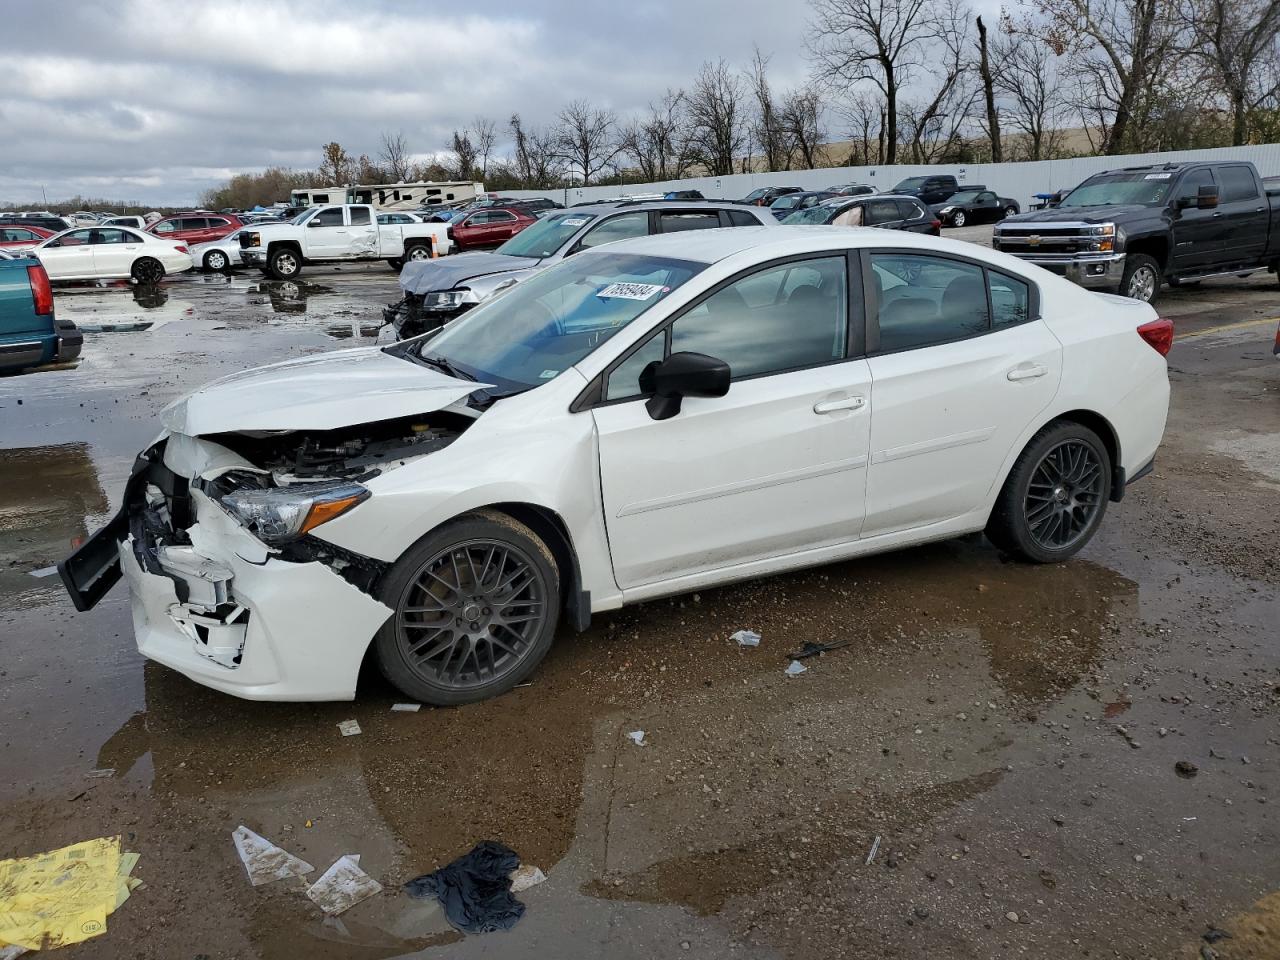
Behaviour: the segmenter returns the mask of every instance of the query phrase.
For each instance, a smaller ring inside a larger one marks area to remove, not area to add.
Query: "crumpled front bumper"
[[[258,248],[242,248],[240,251],[240,258],[243,264],[253,266],[261,266],[266,264],[267,259],[267,255],[265,250]]]
[[[199,489],[189,489],[158,457],[162,444],[140,456],[119,515],[59,568],[78,609],[89,609],[122,574],[129,587],[138,651],[206,686],[247,699],[302,701],[353,699],[361,663],[373,635],[392,613],[389,608],[349,582],[320,560],[282,560]],[[144,487],[171,496],[176,489],[190,496],[185,529],[157,522],[154,507],[149,518]],[[200,441],[177,437],[188,453],[200,454]]]

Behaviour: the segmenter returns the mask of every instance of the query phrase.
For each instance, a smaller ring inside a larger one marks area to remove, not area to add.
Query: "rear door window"
[[[867,203],[866,208],[866,222],[871,225],[887,223],[900,219],[896,202],[891,200],[874,200]]]
[[[367,225],[371,223],[371,213],[368,207],[352,207],[350,210],[350,221],[351,225]]]
[[[871,258],[873,281],[877,290],[880,353],[928,346],[965,338],[989,331],[990,323],[984,270],[976,265],[932,256],[872,253]]]
[[[907,200],[896,201],[900,218],[905,220],[921,218],[925,216],[923,209],[913,201]]]
[[[745,211],[731,210],[727,212],[731,226],[760,226],[762,223]]]
[[[1221,202],[1241,201],[1255,199],[1259,196],[1253,173],[1246,167],[1234,165],[1221,167],[1218,172],[1218,178],[1221,185]]]

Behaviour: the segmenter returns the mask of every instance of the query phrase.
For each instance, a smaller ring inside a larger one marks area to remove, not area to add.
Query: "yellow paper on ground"
[[[93,839],[31,857],[0,861],[0,946],[15,944],[31,950],[45,949],[79,942],[105,932],[107,918],[141,882],[129,876],[138,859],[137,853],[121,853],[119,837]]]

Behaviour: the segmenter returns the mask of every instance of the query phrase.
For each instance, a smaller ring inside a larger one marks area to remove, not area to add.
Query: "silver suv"
[[[405,298],[383,310],[386,321],[393,324],[400,339],[410,338],[440,325],[501,291],[581,250],[618,240],[653,234],[722,227],[778,227],[768,209],[738,204],[731,201],[679,201],[645,200],[592,204],[552,211],[491,252],[473,252],[405,264],[399,279]]]

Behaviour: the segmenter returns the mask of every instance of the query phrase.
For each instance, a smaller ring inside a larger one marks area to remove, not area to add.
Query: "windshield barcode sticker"
[[[1167,180],[1171,178],[1171,173],[1153,173],[1145,175],[1144,180]]]
[[[620,282],[615,282],[598,292],[597,296],[601,298],[618,298],[634,300],[648,300],[665,289],[662,285]]]
[[[561,221],[562,225],[575,227],[584,225],[588,222],[588,218],[580,217],[568,217]]]

